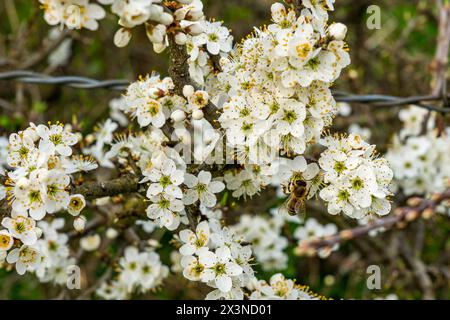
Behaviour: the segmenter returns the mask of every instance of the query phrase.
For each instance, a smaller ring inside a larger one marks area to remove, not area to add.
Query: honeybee
[[[299,177],[294,177],[285,188],[285,193],[289,194],[288,198],[280,209],[283,209],[287,211],[289,215],[293,216],[299,214],[297,215],[301,215],[305,213],[306,207],[305,203],[307,197],[309,193],[309,187],[307,183],[303,178]]]

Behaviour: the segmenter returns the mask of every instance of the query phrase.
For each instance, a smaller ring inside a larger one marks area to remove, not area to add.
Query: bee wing
[[[292,196],[290,194],[279,208],[278,210],[278,214],[282,215],[287,213],[287,214],[291,215],[289,213],[288,205],[290,201]]]
[[[298,215],[304,215],[306,212],[306,205],[305,201],[301,200],[300,200],[295,203],[295,211],[297,214]]]

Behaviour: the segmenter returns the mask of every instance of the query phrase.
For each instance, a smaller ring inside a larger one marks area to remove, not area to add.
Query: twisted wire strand
[[[30,71],[15,70],[17,71],[0,72],[0,80],[8,80],[31,84],[61,85],[75,88],[90,89],[107,89],[119,91],[122,91],[126,89],[130,82],[126,80],[99,80],[78,76],[50,76]]]
[[[0,81],[14,81],[24,83],[41,85],[60,85],[74,88],[89,89],[105,89],[117,91],[124,91],[130,83],[129,81],[120,79],[104,80],[100,80],[78,76],[52,76],[25,70],[13,70],[15,71],[0,72]],[[425,101],[436,101],[445,100],[446,97],[432,95],[422,96],[398,97],[389,95],[373,94],[363,95],[350,93],[339,91],[334,91],[333,94],[337,102],[356,103],[361,103],[370,104],[377,107],[393,107],[413,104],[431,111],[443,113],[450,113],[450,109],[422,103]]]

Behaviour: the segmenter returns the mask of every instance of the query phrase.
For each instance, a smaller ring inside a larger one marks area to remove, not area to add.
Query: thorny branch
[[[367,235],[370,232],[381,228],[388,229],[392,228],[396,226],[403,227],[408,223],[422,217],[427,218],[434,213],[434,211],[439,204],[450,199],[450,189],[442,193],[433,195],[431,199],[411,198],[407,203],[411,206],[398,208],[394,211],[394,215],[384,218],[378,219],[369,224],[351,229],[344,230],[333,236],[320,239],[314,239],[301,242],[298,248],[298,253],[305,253],[314,252],[322,248],[331,248],[336,244]]]

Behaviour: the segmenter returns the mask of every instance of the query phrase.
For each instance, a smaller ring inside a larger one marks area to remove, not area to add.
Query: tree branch
[[[396,225],[404,226],[404,224],[408,223],[420,217],[426,217],[433,212],[437,205],[446,200],[450,200],[450,189],[440,194],[435,194],[431,199],[413,198],[408,202],[413,206],[408,207],[396,208],[394,215],[377,220],[372,223],[362,226],[342,231],[335,235],[329,237],[302,241],[297,249],[298,254],[306,253],[312,251],[314,252],[322,248],[330,248],[337,244],[360,237],[365,236],[371,231],[381,228],[389,229]]]
[[[71,194],[82,194],[85,198],[89,199],[93,199],[98,198],[109,196],[113,196],[124,193],[132,193],[138,191],[139,187],[139,178],[134,174],[126,174],[126,175],[109,181],[99,182],[87,182],[73,188]]]

